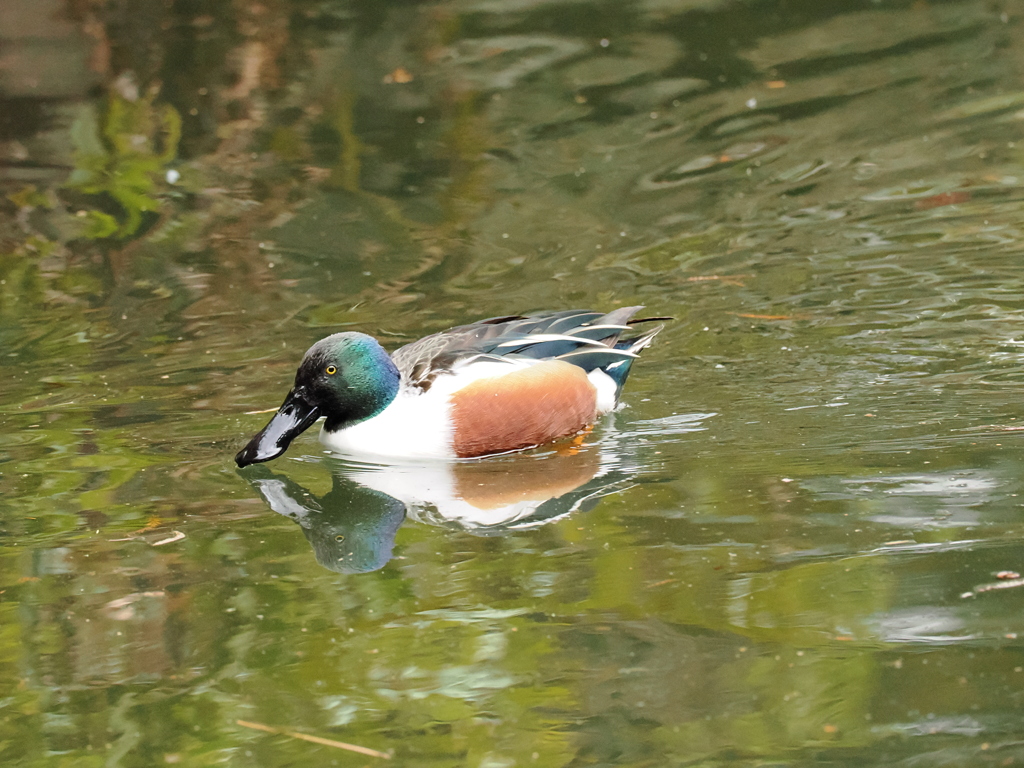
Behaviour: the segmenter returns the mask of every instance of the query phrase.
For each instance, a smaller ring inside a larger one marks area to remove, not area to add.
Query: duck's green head
[[[234,458],[239,467],[270,460],[283,454],[292,440],[323,416],[328,430],[336,430],[375,416],[393,400],[398,391],[400,375],[390,357],[374,338],[364,334],[349,332],[332,335],[314,344],[306,353],[296,374],[295,383],[282,405],[270,421]]]

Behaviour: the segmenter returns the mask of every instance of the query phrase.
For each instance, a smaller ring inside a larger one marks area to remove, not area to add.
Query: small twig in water
[[[1024,579],[1018,578],[978,585],[971,592],[967,592],[961,595],[961,597],[967,597],[976,595],[985,592],[996,590],[1015,588],[1024,586]]]
[[[185,534],[179,531],[173,531],[171,536],[150,544],[155,547],[175,542],[185,538]]]
[[[321,745],[329,746],[383,759],[391,759],[390,754],[360,746],[283,729],[249,721],[237,720],[236,723],[240,726],[275,734],[283,735]]]

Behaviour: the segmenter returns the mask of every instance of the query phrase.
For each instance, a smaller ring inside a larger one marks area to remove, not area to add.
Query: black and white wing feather
[[[599,368],[618,378],[612,371],[622,368],[623,377],[632,361],[662,327],[658,326],[637,337],[621,340],[622,334],[631,330],[631,326],[649,320],[630,320],[642,306],[620,308],[608,313],[574,310],[492,318],[427,336],[395,351],[392,357],[406,385],[427,390],[436,376],[449,371],[458,364],[481,359],[513,362],[518,359],[561,359],[589,371]]]

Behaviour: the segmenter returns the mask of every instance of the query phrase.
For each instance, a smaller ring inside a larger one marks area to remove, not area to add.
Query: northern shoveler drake
[[[414,458],[467,458],[533,447],[583,430],[615,407],[634,360],[664,326],[658,325],[630,338],[623,338],[635,325],[667,318],[631,319],[641,307],[625,307],[606,313],[574,310],[492,318],[430,335],[388,354],[372,336],[354,332],[337,333],[317,342],[306,353],[297,371],[294,386],[271,421],[234,457],[239,468],[283,455],[292,440],[322,417],[321,443],[341,453]]]

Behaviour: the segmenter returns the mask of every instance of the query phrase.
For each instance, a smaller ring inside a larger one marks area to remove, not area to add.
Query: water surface
[[[384,761],[291,736],[300,733],[377,749],[410,766],[1013,765],[1023,760],[1024,654],[1020,392],[1024,379],[1022,14],[1015,3],[546,2],[541,0],[132,4],[8,0],[0,13],[0,433],[0,755],[5,765],[366,765]],[[384,468],[325,456],[312,433],[270,465],[238,472],[231,458],[284,396],[304,349],[326,333],[359,328],[393,347],[457,323],[528,310],[632,305],[675,318],[634,368],[623,408],[579,441],[427,475],[423,468]]]

